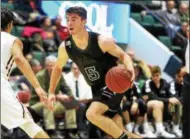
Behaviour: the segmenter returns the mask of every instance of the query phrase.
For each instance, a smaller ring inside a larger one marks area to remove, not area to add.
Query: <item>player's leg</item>
[[[19,126],[23,131],[25,131],[26,134],[28,134],[28,136],[32,138],[36,138],[37,139],[37,138],[48,139],[49,137],[45,131],[35,123],[33,122],[28,122],[26,123],[25,123]]]
[[[86,113],[86,115],[87,119],[95,125],[102,129],[105,132],[115,138],[119,138],[123,133],[123,130],[119,128],[117,124],[111,119],[103,115],[107,110],[108,112],[109,107],[106,105],[100,102],[96,101],[94,102],[92,102]]]
[[[128,137],[133,138],[143,138],[133,133],[126,130],[123,125],[123,121],[122,117],[118,114],[117,114],[112,118],[113,120],[119,127],[121,129],[126,133]]]

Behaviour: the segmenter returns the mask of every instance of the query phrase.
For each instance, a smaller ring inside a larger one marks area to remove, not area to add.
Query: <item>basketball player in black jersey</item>
[[[134,73],[133,64],[131,59],[121,48],[117,46],[112,38],[107,38],[103,36],[96,33],[86,31],[85,27],[87,15],[87,11],[81,7],[72,7],[67,9],[66,13],[67,25],[71,35],[60,45],[58,52],[58,60],[53,70],[50,82],[49,95],[49,100],[52,105],[51,107],[53,111],[53,102],[55,101],[55,97],[54,93],[58,82],[60,79],[63,67],[66,63],[69,58],[73,60],[76,63],[88,84],[91,86],[95,100],[91,104],[86,113],[88,120],[100,128],[105,132],[115,138],[127,138],[127,136],[124,132],[124,130],[119,127],[116,122],[111,119],[117,114],[120,109],[120,103],[122,99],[124,94],[117,94],[112,92],[106,87],[105,80],[105,76],[108,70],[113,67],[117,65],[116,62],[119,58],[122,61],[128,71],[131,72],[132,76],[131,82],[133,82],[134,77]],[[131,137],[136,138],[139,136],[132,136]],[[105,116],[106,112],[109,115]],[[128,134],[129,137],[132,134]]]

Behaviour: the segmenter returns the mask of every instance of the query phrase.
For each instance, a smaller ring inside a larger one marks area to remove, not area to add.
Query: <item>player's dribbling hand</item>
[[[56,100],[55,94],[54,93],[50,93],[48,97],[48,108],[53,111],[54,109],[54,104]]]

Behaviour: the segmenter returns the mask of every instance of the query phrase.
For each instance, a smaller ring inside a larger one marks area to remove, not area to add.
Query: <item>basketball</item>
[[[18,99],[24,104],[29,102],[31,95],[29,91],[27,90],[22,90],[18,92],[17,95]]]
[[[131,82],[132,74],[126,70],[126,69],[122,64],[121,66],[117,66],[112,68],[107,72],[105,80],[107,87],[112,91],[116,93],[123,93],[129,89],[131,85]]]

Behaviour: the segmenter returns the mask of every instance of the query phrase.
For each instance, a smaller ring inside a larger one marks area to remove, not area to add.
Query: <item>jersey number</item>
[[[100,76],[98,72],[95,67],[96,66],[92,66],[90,67],[86,67],[85,69],[86,75],[87,73],[88,78],[90,81],[94,81],[100,78]]]

